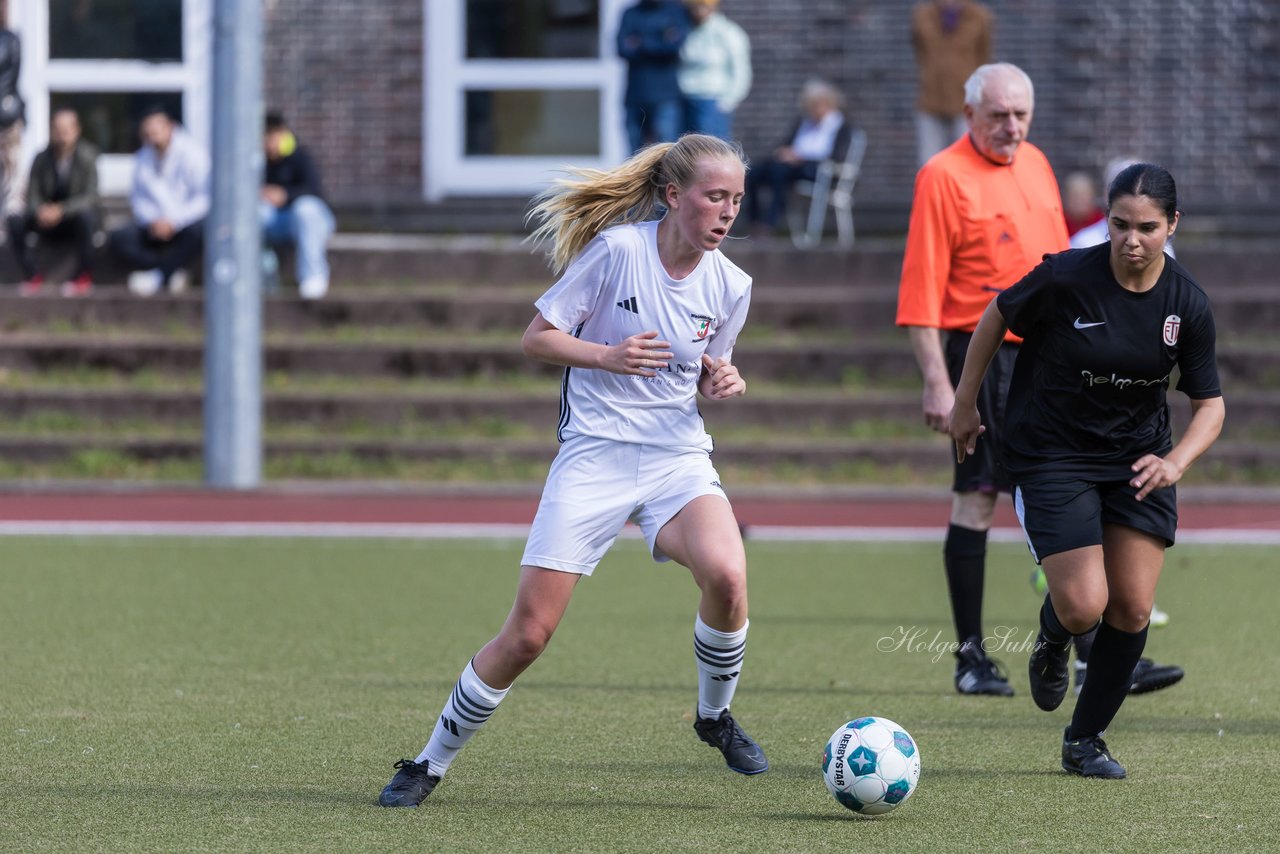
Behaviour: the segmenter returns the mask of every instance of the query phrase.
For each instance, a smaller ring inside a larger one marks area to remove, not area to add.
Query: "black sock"
[[[1096,626],[1083,634],[1074,636],[1074,642],[1077,662],[1084,665],[1088,664],[1098,627]]]
[[[944,561],[957,637],[961,641],[982,637],[981,618],[987,536],[987,532],[970,529],[952,524],[948,528],[944,550]]]
[[[1067,735],[1068,740],[1101,734],[1110,724],[1127,696],[1133,680],[1133,671],[1144,649],[1148,631],[1147,627],[1136,633],[1124,632],[1113,627],[1103,620],[1097,631],[1093,651],[1097,653],[1090,661],[1088,675],[1075,709]]]
[[[1040,614],[1040,632],[1049,642],[1059,645],[1065,645],[1073,636],[1061,623],[1054,610],[1050,595],[1046,594]]]

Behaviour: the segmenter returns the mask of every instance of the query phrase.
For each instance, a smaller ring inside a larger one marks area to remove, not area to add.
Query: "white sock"
[[[705,719],[715,719],[731,704],[737,685],[745,652],[745,642],[749,621],[738,631],[729,633],[721,632],[706,625],[699,615],[695,621],[694,640],[695,657],[699,678],[698,717]]]
[[[499,690],[489,687],[477,675],[470,661],[457,682],[436,723],[432,736],[417,759],[418,764],[427,761],[430,774],[442,777],[460,750],[489,718],[510,689]]]

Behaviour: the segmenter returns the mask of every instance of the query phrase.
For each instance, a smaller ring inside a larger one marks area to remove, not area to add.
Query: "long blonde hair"
[[[533,198],[526,222],[538,221],[538,225],[527,239],[534,243],[549,242],[548,256],[555,274],[561,273],[593,238],[608,227],[621,223],[646,221],[655,218],[664,205],[666,187],[687,188],[696,180],[700,161],[704,159],[736,160],[746,168],[746,159],[738,144],[705,134],[685,134],[675,142],[659,143],[646,147],[612,170],[574,168],[567,170],[569,177],[558,179],[545,191]]]

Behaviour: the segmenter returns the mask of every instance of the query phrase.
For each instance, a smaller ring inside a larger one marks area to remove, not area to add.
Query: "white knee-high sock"
[[[510,689],[493,689],[478,677],[470,661],[457,682],[436,723],[431,737],[416,761],[420,763],[427,761],[430,773],[442,777],[460,750],[489,718]]]
[[[695,657],[699,678],[698,717],[705,719],[713,719],[730,706],[737,686],[745,651],[745,644],[749,620],[739,631],[727,633],[719,631],[706,625],[699,615],[695,621],[694,640]]]

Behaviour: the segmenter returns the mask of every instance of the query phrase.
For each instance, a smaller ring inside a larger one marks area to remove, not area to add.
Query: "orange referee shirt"
[[[1027,141],[1018,146],[1013,163],[999,166],[980,155],[967,134],[927,162],[917,175],[899,292],[896,324],[972,332],[989,302],[1001,291],[1017,282],[1047,255],[1068,249],[1069,244],[1058,185],[1045,155]]]

